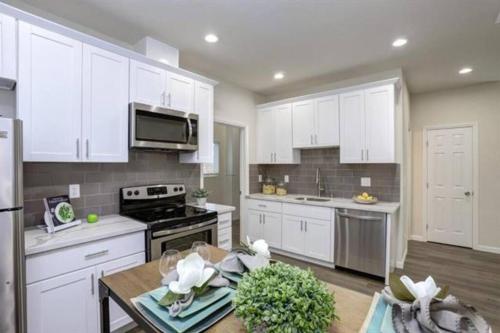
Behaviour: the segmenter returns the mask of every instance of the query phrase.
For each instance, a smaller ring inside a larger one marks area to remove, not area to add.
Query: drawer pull
[[[267,208],[267,205],[262,204],[258,204],[258,207],[265,208]]]
[[[103,250],[101,251],[85,255],[85,259],[91,259],[105,255],[109,253],[109,250]]]
[[[94,273],[92,273],[91,276],[91,294],[93,295],[95,294],[94,279]]]

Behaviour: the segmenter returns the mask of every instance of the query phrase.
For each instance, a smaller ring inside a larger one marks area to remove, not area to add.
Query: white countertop
[[[146,224],[134,220],[129,218],[118,215],[108,215],[106,216],[101,216],[98,222],[90,224],[84,219],[80,225],[57,232],[54,234],[49,234],[44,230],[37,228],[25,229],[25,255],[30,255],[89,242],[131,233],[144,230],[147,228]]]
[[[203,208],[208,210],[215,211],[220,215],[221,214],[228,213],[236,210],[237,209],[233,206],[211,203],[207,203],[204,205],[198,205],[195,203],[189,203],[189,205],[196,207]]]
[[[339,208],[354,209],[392,214],[396,212],[400,206],[400,202],[380,202],[368,205],[355,203],[352,199],[340,198],[334,198],[324,202],[304,201],[295,200],[298,197],[314,197],[310,195],[290,194],[285,196],[269,195],[258,193],[246,195],[247,198],[252,199],[282,202],[315,206],[335,208]]]

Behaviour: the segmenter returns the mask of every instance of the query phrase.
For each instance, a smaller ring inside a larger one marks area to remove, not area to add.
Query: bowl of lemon
[[[365,192],[361,194],[353,197],[353,199],[356,203],[365,204],[374,204],[378,202],[378,200],[377,198]]]

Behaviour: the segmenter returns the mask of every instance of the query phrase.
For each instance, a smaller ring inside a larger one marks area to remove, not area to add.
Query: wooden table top
[[[122,307],[126,307],[125,311],[133,317],[142,317],[140,313],[136,310],[130,299],[157,288],[161,286],[161,276],[158,269],[159,265],[157,260],[137,267],[102,278],[101,280],[109,289],[111,293],[111,298],[118,302]],[[328,332],[343,333],[358,332],[361,327],[370,307],[372,297],[347,289],[327,283],[328,290],[335,292],[336,307],[336,311],[340,319],[335,321]],[[223,319],[210,328],[207,332],[216,333],[239,332],[246,332],[242,322],[232,313]],[[211,261],[217,262],[223,259],[228,252],[214,247],[211,247]],[[152,327],[151,332],[159,332]]]

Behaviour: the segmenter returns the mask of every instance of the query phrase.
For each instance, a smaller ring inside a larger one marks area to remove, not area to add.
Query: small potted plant
[[[248,332],[270,333],[293,332],[327,332],[334,319],[337,319],[335,308],[335,302],[334,295],[327,289],[326,285],[318,280],[313,274],[311,270],[305,270],[279,262],[257,269],[244,275],[238,286],[234,301],[236,317],[242,319]]]
[[[207,190],[203,188],[199,188],[201,189],[197,189],[192,193],[192,197],[197,199],[197,203],[199,206],[203,206],[206,204],[207,198],[209,194],[208,190]]]

